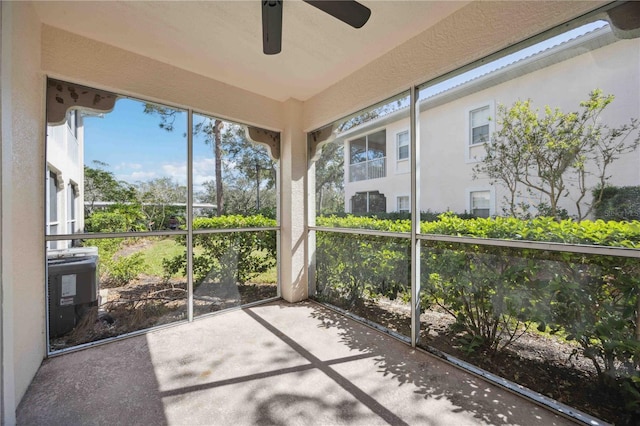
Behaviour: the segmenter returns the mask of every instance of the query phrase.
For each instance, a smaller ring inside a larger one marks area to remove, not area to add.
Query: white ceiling
[[[452,13],[466,5],[469,1],[381,1],[361,0],[372,12],[370,20],[362,29],[355,29],[299,0],[285,0],[283,11],[282,53],[270,56],[262,54],[261,0],[239,0],[235,1],[109,1],[87,2],[36,2],[36,10],[43,23],[143,55],[279,101],[293,98],[304,101],[334,84],[368,63],[430,27]]]

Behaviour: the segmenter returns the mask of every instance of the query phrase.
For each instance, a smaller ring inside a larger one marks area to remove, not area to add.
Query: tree
[[[225,124],[220,119],[205,118],[205,119],[194,125],[194,134],[201,133],[205,135],[205,144],[212,145],[215,163],[216,211],[217,216],[225,215],[225,205],[224,190],[222,178],[222,140],[221,133]]]
[[[323,147],[320,157],[317,162],[315,183],[316,195],[316,210],[317,214],[322,214],[340,211],[344,211],[344,145],[335,143],[329,143]]]
[[[134,187],[126,182],[117,180],[112,172],[105,170],[110,165],[100,161],[94,160],[93,163],[96,167],[84,166],[84,189],[85,211],[86,216],[90,215],[95,209],[95,202],[102,202],[119,203],[123,204],[136,202],[136,191]]]
[[[138,182],[136,186],[137,192],[137,198],[141,205],[142,212],[145,216],[149,225],[149,230],[155,230],[167,228],[169,217],[184,215],[187,195],[187,190],[185,186],[180,185],[168,177],[164,177],[145,182]]]
[[[223,182],[223,172],[228,186],[239,188],[247,187],[236,184],[237,179],[248,179],[255,183],[255,198],[254,203],[256,210],[260,210],[262,207],[260,194],[263,182],[266,181],[266,190],[274,189],[276,176],[275,164],[264,149],[256,149],[255,145],[246,139],[243,126],[223,121],[215,118],[201,117],[201,120],[194,124],[193,131],[194,135],[200,134],[204,136],[204,143],[212,146],[215,164],[215,178],[213,182],[215,190],[208,181],[202,196],[202,201],[213,202],[215,196],[216,215],[220,216],[227,213],[226,191]],[[146,103],[144,113],[153,114],[160,116],[160,128],[170,131],[174,131],[174,124],[178,111],[162,106]],[[236,194],[235,200],[247,198]],[[239,209],[246,212],[246,206]],[[229,161],[225,164],[227,158]]]
[[[276,164],[270,157],[266,148],[257,146],[246,138],[244,127],[234,124],[228,124],[222,137],[222,144],[230,162],[233,164],[233,171],[229,170],[229,175],[232,177],[233,185],[239,188],[247,188],[252,187],[255,197],[251,197],[256,211],[260,211],[264,207],[275,209],[275,203],[265,204],[265,191],[271,191],[275,188],[276,182]],[[261,198],[261,190],[264,194]]]
[[[270,157],[266,149],[251,142],[246,138],[244,128],[236,124],[226,123],[222,136],[222,149],[225,154],[221,167],[224,175],[225,210],[227,214],[240,214],[245,215],[260,212],[269,216],[275,215],[276,203],[276,163]],[[215,202],[217,191],[216,181],[203,182],[203,190],[196,195],[198,200],[204,202]]]
[[[85,227],[86,232],[118,232],[141,231],[146,229],[140,203],[137,201],[136,188],[126,182],[117,180],[112,172],[105,170],[108,164],[94,160],[95,168],[85,166],[84,168]]]
[[[505,197],[508,212],[514,216],[527,216],[530,206],[517,201],[522,192],[539,195],[543,201],[537,206],[538,212],[557,218],[561,217],[563,210],[559,204],[563,197],[571,197],[576,207],[578,221],[586,218],[601,201],[603,192],[610,177],[608,173],[611,166],[621,155],[634,151],[638,146],[640,138],[636,131],[640,125],[635,117],[627,124],[615,128],[601,122],[601,113],[614,99],[613,95],[604,95],[600,89],[591,91],[588,99],[580,103],[580,109],[575,112],[564,113],[558,108],[544,107],[544,115],[539,116],[539,111],[533,108],[531,100],[517,101],[509,108],[503,105],[498,105],[496,117],[497,128],[490,143],[485,143],[486,156],[482,162],[474,167],[474,176],[487,175],[493,184],[497,183],[503,185],[509,194]],[[585,203],[585,197],[590,191],[595,193],[591,203]]]
[[[222,120],[203,117],[203,119],[194,125],[194,134],[201,133],[205,135],[205,144],[212,144],[215,164],[216,200],[216,210],[218,216],[224,214],[224,192],[222,182],[222,147],[221,134],[224,124]],[[171,133],[174,129],[174,123],[179,112],[178,110],[173,109],[159,105],[147,103],[144,108],[144,113],[154,115],[158,115],[160,119],[159,127]]]

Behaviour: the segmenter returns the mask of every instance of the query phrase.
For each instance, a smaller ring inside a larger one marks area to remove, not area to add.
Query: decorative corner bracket
[[[250,126],[246,126],[246,136],[250,141],[261,144],[265,145],[268,147],[270,155],[273,159],[278,160],[280,159],[280,133],[278,132]]]
[[[334,132],[336,126],[330,125],[314,131],[308,133],[307,139],[308,145],[308,155],[309,161],[314,161],[318,159],[320,152],[319,148],[323,145],[330,142],[334,140],[336,136]]]
[[[86,110],[103,113],[111,112],[113,109],[118,96],[113,93],[88,87],[49,78],[47,81],[47,92],[46,96],[47,108],[47,125],[58,125],[64,123],[66,119],[66,115],[69,109],[73,109]]]

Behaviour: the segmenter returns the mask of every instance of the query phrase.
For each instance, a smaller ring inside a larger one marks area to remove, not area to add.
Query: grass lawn
[[[171,259],[182,254],[184,249],[183,245],[177,243],[175,239],[168,237],[170,238],[158,239],[152,239],[150,245],[142,250],[141,251],[146,266],[145,271],[148,275],[161,277],[164,276],[164,270],[161,262],[165,259]],[[174,274],[173,277],[180,277],[181,274]]]
[[[174,238],[168,237],[161,239],[150,239],[151,243],[141,251],[146,266],[145,271],[148,275],[161,277],[164,276],[164,270],[162,264],[163,259],[171,259],[182,254],[185,246],[179,244]],[[274,267],[269,270],[249,280],[252,283],[264,283],[275,284],[277,281],[277,268]],[[202,250],[199,246],[195,248],[195,255],[201,254]],[[178,273],[173,275],[172,277],[178,278],[182,275]]]

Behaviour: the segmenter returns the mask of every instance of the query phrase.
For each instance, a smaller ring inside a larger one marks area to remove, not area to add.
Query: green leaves
[[[437,241],[422,241],[421,266],[421,305],[423,309],[438,307],[456,320],[454,332],[465,350],[503,350],[533,326],[543,333],[556,333],[579,344],[583,356],[591,360],[600,377],[627,378],[639,376],[640,342],[636,336],[639,323],[640,264],[636,258],[571,253]],[[317,284],[319,297],[343,306],[384,296],[391,297],[408,292],[410,255],[406,239],[325,232],[316,232]],[[486,238],[523,240],[638,248],[640,244],[640,222],[557,220],[548,216],[525,220],[510,217],[463,219],[451,213],[444,213],[435,221],[421,223],[421,233]],[[408,229],[408,221],[392,221],[358,217],[317,217],[317,225],[324,226],[384,230]]]
[[[194,235],[195,252],[199,254],[194,256],[194,273],[196,281],[200,284],[204,279],[217,280],[221,282],[243,283],[275,266],[276,258],[276,231],[260,231],[260,227],[275,227],[278,222],[260,215],[250,216],[230,215],[210,218],[198,218],[194,220],[194,229],[258,229],[233,232],[202,234]],[[186,264],[186,255],[182,254],[164,263],[165,271],[165,276],[170,276],[180,271],[184,271]]]
[[[545,106],[542,113],[533,107],[531,100],[517,101],[510,107],[498,105],[496,113],[496,128],[491,143],[485,143],[486,154],[484,161],[474,167],[474,177],[488,177],[492,182],[504,186],[508,194],[505,199],[509,215],[523,218],[537,213],[528,206],[521,206],[517,200],[522,193],[532,194],[541,199],[550,216],[559,219],[565,215],[559,205],[561,198],[569,197],[575,205],[576,217],[580,220],[588,217],[592,209],[597,207],[601,200],[601,194],[597,191],[592,202],[588,203],[585,197],[590,190],[603,191],[610,177],[608,171],[613,163],[622,155],[636,150],[640,142],[637,119],[631,119],[630,123],[613,128],[600,121],[600,114],[614,99],[614,95],[604,95],[602,90],[596,89],[589,93],[589,98],[579,104],[581,110],[564,113],[558,108]],[[590,188],[586,185],[588,178],[596,184]]]

